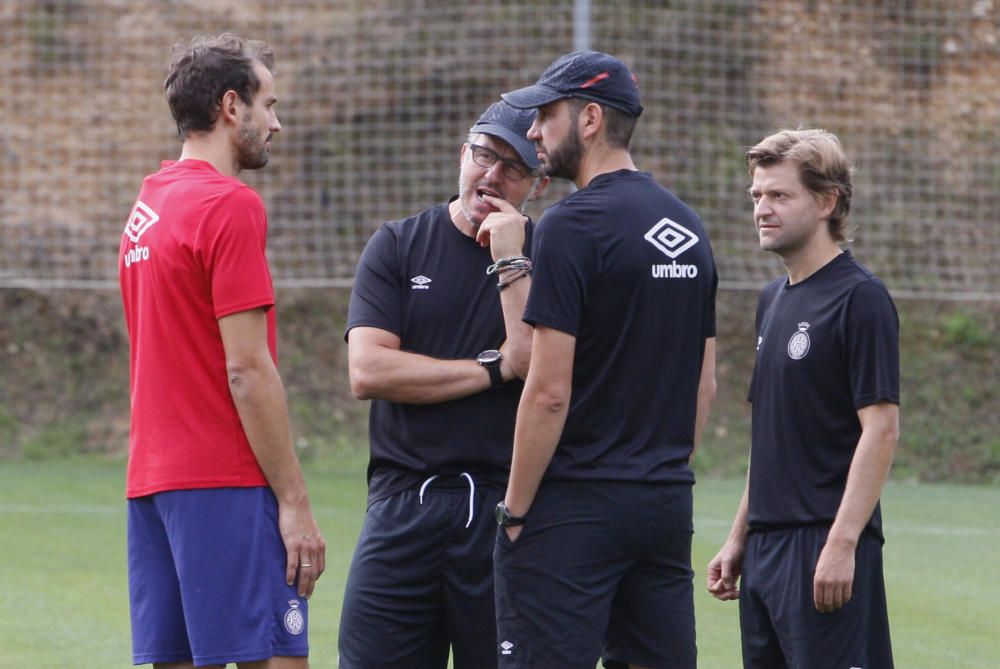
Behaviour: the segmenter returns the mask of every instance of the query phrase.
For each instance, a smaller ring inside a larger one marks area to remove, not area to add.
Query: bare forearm
[[[895,433],[883,433],[873,430],[864,430],[850,468],[844,494],[829,536],[828,541],[846,541],[854,545],[871,516],[880,495],[892,463],[896,442]]]
[[[279,502],[299,504],[307,498],[305,482],[296,456],[292,447],[287,405],[284,390],[276,368],[268,360],[265,364],[231,367],[229,371],[230,390],[248,440],[260,466]]]
[[[541,481],[554,453],[564,426],[568,410],[568,403],[554,403],[529,386],[525,390],[518,410],[511,472],[506,497],[507,507],[516,515],[526,515],[533,502]]]
[[[509,364],[514,376],[523,379],[527,377],[531,356],[531,344],[533,332],[532,327],[523,321],[523,316],[532,278],[528,275],[511,284],[502,291],[500,298],[506,332],[506,340],[503,346],[504,355]]]
[[[694,442],[691,456],[692,458],[700,445],[708,418],[711,405],[714,401],[717,391],[716,368],[716,339],[713,337],[706,340],[702,366],[698,390]]]
[[[462,397],[488,389],[491,385],[488,371],[473,360],[442,360],[386,347],[351,353],[350,368],[352,390],[359,399],[379,399],[402,403],[425,404],[438,403]]]
[[[747,536],[749,529],[748,516],[749,478],[746,484],[726,542],[741,546],[745,545]]]
[[[516,515],[525,515],[531,507],[540,483],[557,447],[568,415],[572,389],[572,376],[576,341],[575,336],[542,326],[533,329],[532,349],[536,361],[531,365],[517,413],[511,473],[505,500],[510,511]]]
[[[738,582],[743,570],[743,562],[748,531],[748,488],[745,487],[732,527],[726,541],[712,560],[708,563],[706,584],[709,591],[714,597],[723,601],[730,601],[738,598],[740,593]]]

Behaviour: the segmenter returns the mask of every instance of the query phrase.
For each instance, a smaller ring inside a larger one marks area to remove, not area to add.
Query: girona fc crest
[[[283,619],[285,627],[289,634],[296,635],[302,634],[306,625],[305,616],[299,608],[300,604],[299,600],[289,600],[290,607],[286,612]]]
[[[788,340],[787,350],[789,357],[795,360],[802,360],[808,353],[811,345],[811,341],[807,331],[809,327],[809,323],[803,322],[798,324],[799,330]]]

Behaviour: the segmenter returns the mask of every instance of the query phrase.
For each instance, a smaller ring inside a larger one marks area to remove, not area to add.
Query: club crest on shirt
[[[798,331],[792,335],[788,342],[787,349],[789,357],[795,360],[801,360],[806,356],[810,348],[811,341],[807,331],[810,326],[809,322],[800,322],[798,325]]]
[[[305,618],[301,610],[299,609],[300,603],[296,598],[288,601],[290,607],[284,615],[284,625],[289,634],[298,635],[302,634],[305,628]]]

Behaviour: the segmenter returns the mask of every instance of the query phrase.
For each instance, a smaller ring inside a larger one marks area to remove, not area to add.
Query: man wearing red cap
[[[534,275],[523,319],[534,327],[531,365],[517,414],[511,474],[505,500],[496,509],[500,530],[494,554],[500,667],[592,669],[600,656],[606,667],[662,667],[693,669],[696,664],[691,556],[693,475],[689,464],[714,394],[716,269],[705,229],[695,213],[648,174],[637,171],[627,147],[642,108],[636,79],[621,61],[604,53],[583,50],[557,59],[534,85],[502,96],[511,106],[539,109],[528,135],[535,143],[546,174],[571,179],[579,190],[548,209],[539,223],[533,244]]]

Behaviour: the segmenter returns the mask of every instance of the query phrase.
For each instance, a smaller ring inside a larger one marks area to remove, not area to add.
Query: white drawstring
[[[422,505],[423,501],[423,497],[425,490],[430,483],[438,477],[438,475],[433,475],[424,481],[419,490],[418,501]]]
[[[460,476],[465,478],[468,482],[470,486],[469,501],[469,513],[467,522],[465,526],[466,528],[470,527],[474,517],[475,503],[474,499],[475,489],[475,484],[471,475],[466,472],[462,472]],[[440,475],[433,475],[425,480],[420,487],[418,495],[418,501],[422,506],[424,493],[429,484],[436,479]]]
[[[468,480],[470,486],[469,503],[469,515],[468,520],[465,526],[467,528],[470,526],[474,515],[474,500],[475,486],[474,481],[470,474],[464,472],[460,474]]]

